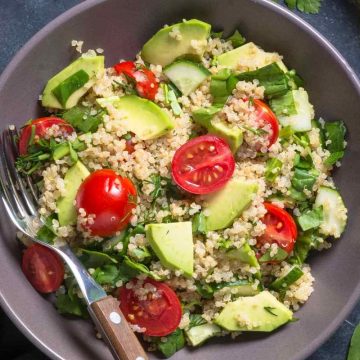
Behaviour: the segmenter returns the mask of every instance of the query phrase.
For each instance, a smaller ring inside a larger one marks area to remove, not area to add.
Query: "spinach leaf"
[[[325,144],[326,148],[331,152],[330,156],[325,160],[324,164],[330,166],[341,160],[344,155],[345,146],[345,142],[346,128],[342,121],[337,121],[333,122],[326,122],[324,126]]]
[[[207,321],[203,318],[201,314],[190,314],[189,318],[190,318],[189,328],[190,328],[202,325],[207,323]]]
[[[300,233],[296,241],[292,256],[290,257],[288,261],[293,264],[295,264],[302,265],[306,259],[309,253],[309,252],[313,247],[317,236],[315,232],[311,230],[308,231]]]
[[[283,164],[279,159],[275,158],[269,158],[266,164],[265,175],[265,179],[269,182],[273,182],[277,177],[281,171],[281,169]]]
[[[185,338],[183,330],[179,329],[178,329],[166,337],[166,341],[163,341],[159,339],[157,342],[157,346],[158,350],[162,352],[162,353],[166,358],[170,357],[176,352],[183,348],[185,345]]]
[[[342,159],[345,153],[343,152],[345,151],[341,151],[337,152],[331,153],[327,159],[325,159],[324,164],[328,166],[331,166],[335,164]]]
[[[306,170],[295,168],[295,170],[291,183],[294,189],[300,192],[303,192],[305,188],[306,189],[308,190],[312,190],[313,185],[314,185],[319,174],[315,169],[307,170]]]
[[[357,327],[356,327],[352,337],[348,354],[347,359],[348,360],[359,360],[360,358],[360,324],[358,324]]]
[[[103,252],[96,251],[84,249],[79,249],[81,252],[80,260],[87,269],[92,268],[97,268],[102,266],[106,264],[117,264],[118,262],[116,259]]]
[[[285,95],[270,100],[270,106],[271,108],[277,116],[288,116],[293,115],[297,113],[295,102],[292,91],[288,91]]]
[[[83,318],[87,318],[88,314],[85,306],[78,297],[75,297],[71,298],[68,293],[64,293],[66,294],[57,294],[56,296],[55,305],[57,309],[57,311],[61,314],[66,314],[78,316]]]
[[[316,207],[311,210],[307,210],[297,218],[297,220],[302,230],[305,231],[318,228],[321,224],[323,220],[323,208],[321,207]]]
[[[54,213],[45,219],[44,224],[38,231],[36,237],[40,240],[44,242],[49,244],[53,244],[55,239],[57,235],[53,227],[52,220],[57,219],[57,215]]]
[[[156,280],[162,280],[160,277],[151,271],[149,269],[146,265],[130,260],[129,258],[125,256],[124,260],[123,265],[128,267],[128,268],[133,270],[137,272],[137,274],[142,273],[147,275]]]
[[[225,40],[230,41],[231,41],[232,44],[234,48],[240,47],[242,45],[246,42],[246,39],[240,34],[238,30],[236,30],[230,37]]]

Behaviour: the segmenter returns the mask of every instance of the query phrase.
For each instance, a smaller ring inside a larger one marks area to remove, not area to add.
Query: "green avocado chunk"
[[[58,218],[60,226],[63,226],[76,224],[77,219],[76,210],[74,203],[76,196],[78,190],[81,184],[84,180],[90,173],[86,167],[78,160],[66,173],[64,178],[65,186],[65,196],[61,197],[57,202]]]
[[[176,59],[180,57],[187,57],[199,60],[205,51],[207,44],[207,39],[210,35],[211,25],[195,19],[192,19],[169,26],[167,26],[158,31],[151,39],[146,42],[142,49],[141,54],[143,60],[152,64],[157,64],[165,66],[171,63]]]
[[[263,291],[257,295],[250,297],[242,297],[235,301],[227,304],[225,306],[214,322],[216,324],[229,331],[242,331],[265,332],[270,332],[292,320],[293,313],[273,296],[269,291]]]
[[[241,215],[241,214],[251,203],[258,189],[258,185],[257,184],[234,178],[233,178],[220,190],[210,197],[203,207],[206,209],[206,218],[207,230],[211,231],[223,229],[231,225],[234,220]]]
[[[107,98],[99,98],[96,100],[99,105],[107,110],[109,114],[115,109],[121,111],[121,120],[129,132],[133,132],[135,134],[142,140],[146,140],[158,138],[174,128],[173,120],[157,105],[151,101],[134,95],[130,95],[128,96],[119,97],[115,96]]]
[[[217,59],[218,65],[229,68],[237,70],[239,64],[243,65],[242,71],[248,71],[250,68],[246,68],[246,64],[254,64],[252,69],[256,68],[260,68],[270,64],[278,60],[278,54],[266,52],[253,43],[251,42],[232,50],[224,53],[218,56]],[[284,66],[282,63],[278,66]]]
[[[192,225],[190,221],[186,222],[169,223],[155,224],[148,224],[145,229],[146,231],[146,236],[153,250],[158,257],[162,265],[171,269],[178,270],[182,270],[186,276],[191,277],[193,273],[193,246]]]
[[[96,76],[99,72],[104,70],[104,56],[87,56],[83,55],[73,62],[49,80],[42,94],[42,106],[59,109],[68,109],[74,107],[78,103],[80,99],[95,83]]]
[[[208,132],[218,136],[225,140],[228,144],[233,153],[235,153],[243,142],[243,133],[241,129],[237,127],[231,127],[224,122],[219,120],[214,119],[214,117],[221,109],[218,107],[213,106],[208,108],[201,108],[193,112],[193,121],[206,128]]]

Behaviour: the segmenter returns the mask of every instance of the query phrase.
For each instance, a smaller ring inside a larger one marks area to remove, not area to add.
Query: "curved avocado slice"
[[[69,109],[76,105],[82,96],[94,85],[96,76],[99,72],[104,70],[104,56],[87,56],[83,55],[61,71],[49,80],[42,94],[42,106],[47,107],[61,109]]]
[[[111,113],[111,106],[118,110],[121,110],[122,116],[121,120],[129,132],[133,132],[135,134],[142,140],[146,140],[158,138],[174,128],[174,124],[172,119],[157,105],[151,101],[139,97],[134,95],[128,95],[130,96],[102,98],[96,100],[100,106],[106,109]]]
[[[165,66],[171,63],[178,58],[188,56],[199,60],[204,53],[207,43],[206,41],[210,34],[211,25],[195,19],[186,21],[165,27],[160,30],[149,40],[145,44],[142,49],[141,54],[143,60],[150,63]]]
[[[250,297],[242,297],[237,300],[226,305],[214,322],[216,324],[229,331],[243,331],[266,332],[270,332],[292,320],[293,313],[284,305],[280,302],[268,291],[263,291],[257,295]]]
[[[78,190],[81,184],[84,180],[90,173],[86,167],[78,160],[66,173],[64,178],[65,186],[65,196],[60,198],[57,202],[58,218],[60,226],[63,226],[76,224],[77,218],[76,209],[74,203],[76,196]]]
[[[223,229],[231,225],[234,220],[241,215],[241,214],[251,203],[258,189],[258,185],[254,183],[245,181],[235,178],[233,178],[220,190],[210,197],[208,201],[203,205],[207,213],[206,220],[207,230],[211,231]]]
[[[193,273],[193,246],[192,225],[190,221],[186,222],[169,223],[155,224],[148,224],[145,229],[146,231],[146,236],[152,248],[162,264],[166,267],[177,270],[182,270],[186,276],[191,277]]]

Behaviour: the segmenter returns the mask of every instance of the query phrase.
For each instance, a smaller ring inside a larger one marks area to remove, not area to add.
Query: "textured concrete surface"
[[[81,2],[81,0],[0,0],[0,72],[2,71],[14,55],[29,38],[54,18],[71,7]],[[339,50],[360,76],[360,14],[354,6],[349,4],[346,0],[323,0],[323,5],[320,14],[314,15],[298,14],[316,28]],[[4,314],[0,314],[0,354],[2,358],[22,360],[28,359],[35,360],[45,359],[15,328],[9,321]],[[307,360],[345,360],[348,346],[355,325],[360,322],[360,303],[333,336],[316,352]],[[296,45],[296,38],[294,44]]]

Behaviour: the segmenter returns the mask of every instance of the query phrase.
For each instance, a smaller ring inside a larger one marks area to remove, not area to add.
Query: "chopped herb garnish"
[[[274,313],[275,308],[273,307],[271,307],[265,306],[264,309],[266,311],[272,315],[274,316],[278,316],[278,315]]]

